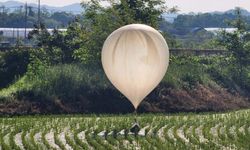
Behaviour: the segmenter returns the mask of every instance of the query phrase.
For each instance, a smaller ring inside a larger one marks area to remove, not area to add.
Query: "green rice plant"
[[[62,150],[66,150],[65,146],[63,144],[60,140],[58,136],[59,134],[59,132],[55,132],[54,134],[55,144],[57,144]]]
[[[129,129],[133,122],[134,117],[128,114],[129,115],[68,115],[30,116],[14,117],[10,118],[6,117],[0,117],[0,147],[3,149],[19,149],[14,139],[16,134],[21,133],[22,141],[25,149],[44,149],[42,145],[35,142],[34,136],[38,133],[41,133],[42,142],[46,147],[46,149],[53,149],[45,138],[46,134],[53,132],[55,142],[61,149],[65,149],[65,145],[62,143],[59,135],[64,132],[66,133],[66,142],[74,149],[80,150],[93,148],[94,149],[123,149],[138,149],[138,148],[147,150],[156,149],[200,149],[205,150],[226,148],[230,149],[249,149],[249,139],[250,115],[249,110],[238,111],[225,113],[179,114],[168,115],[158,114],[143,114],[138,116],[141,128],[148,127],[148,133],[146,136],[122,135],[115,135],[117,136],[107,134],[106,137],[102,137],[97,134],[103,131],[108,131],[105,133],[118,132],[124,129]],[[85,132],[85,138],[83,142],[79,139],[78,134],[83,131]],[[211,132],[212,128],[218,133],[218,137],[215,137]],[[206,142],[200,140],[201,136],[207,140]],[[188,139],[189,143],[185,141],[182,136]],[[173,135],[168,135],[172,132]],[[221,127],[223,127],[223,133]]]
[[[14,138],[16,137],[14,137],[19,131],[20,130],[16,130],[10,133],[10,146],[11,148],[16,150],[20,150],[20,149],[16,144]]]
[[[51,146],[47,140],[46,140],[45,136],[47,133],[48,129],[46,129],[46,130],[42,132],[42,140],[45,145],[47,149],[51,149],[54,150],[53,146],[52,148]]]
[[[5,134],[1,134],[2,139],[1,137],[0,141],[1,139],[1,145],[4,150],[12,150],[11,146],[4,141],[3,137],[7,135]]]
[[[75,150],[81,150],[81,147],[75,143],[74,139],[73,139],[68,135],[70,134],[65,134],[65,137],[68,144]]]
[[[75,130],[74,133],[74,139],[77,145],[79,145],[82,149],[87,150],[89,149],[88,145],[84,142],[79,139],[77,135],[79,133],[81,133],[79,132],[83,130],[81,129],[82,130],[77,129],[79,130]]]
[[[86,135],[86,139],[87,141],[90,145],[91,146],[95,149],[105,150],[105,148],[101,145],[92,137],[88,135]]]

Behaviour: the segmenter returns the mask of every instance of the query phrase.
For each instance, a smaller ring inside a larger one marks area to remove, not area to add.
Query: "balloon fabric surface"
[[[108,78],[115,87],[130,100],[136,110],[143,99],[160,83],[166,72],[168,67],[169,61],[169,49],[167,44],[164,38],[158,31],[151,27],[146,25],[140,24],[132,24],[120,28],[113,32],[106,40],[103,47],[102,52],[102,64],[105,72]]]

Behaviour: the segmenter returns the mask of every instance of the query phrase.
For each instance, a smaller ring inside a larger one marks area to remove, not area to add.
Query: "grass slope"
[[[14,83],[3,89],[0,89],[0,114],[21,114],[74,113],[125,113],[132,112],[133,108],[131,104],[119,91],[115,89],[105,76],[105,74],[101,68],[80,64],[62,64],[51,66],[36,66],[34,70],[28,72]],[[219,63],[223,57],[218,56],[212,57],[171,57],[171,62],[167,72],[160,85],[149,95],[145,99],[139,109],[140,112],[192,112],[223,111],[240,109],[245,108],[249,108],[250,104],[249,97],[246,97],[246,91],[240,88],[232,77],[229,67],[224,67],[225,65]]]

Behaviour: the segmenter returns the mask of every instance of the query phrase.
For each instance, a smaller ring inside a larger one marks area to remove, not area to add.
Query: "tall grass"
[[[104,89],[110,86],[110,85],[104,74],[101,70],[94,70],[83,65],[77,64],[67,64],[63,65],[53,66],[45,70],[44,73],[39,76],[36,76],[27,82],[33,82],[32,91],[52,96],[55,95],[60,97],[64,97],[71,98],[80,93],[84,91],[88,92],[89,91],[99,90]]]
[[[95,70],[83,65],[79,64],[62,64],[64,65],[51,66],[47,68],[41,73],[37,76],[32,76],[26,75],[21,78],[14,84],[0,91],[0,100],[8,99],[12,99],[15,94],[19,94],[23,93],[30,92],[41,95],[53,97],[54,96],[58,97],[71,98],[71,99],[75,96],[83,92],[88,92],[102,90],[111,86],[101,69],[97,69]]]
[[[173,88],[193,88],[196,84],[200,84],[209,85],[213,82],[208,71],[209,65],[201,62],[200,61],[207,58],[199,57],[173,57],[166,74],[162,82],[169,86]],[[214,58],[209,58],[212,59]]]

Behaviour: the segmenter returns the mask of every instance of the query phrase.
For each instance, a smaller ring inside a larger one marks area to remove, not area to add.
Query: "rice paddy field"
[[[224,113],[188,114],[176,114],[172,115],[156,114],[146,114],[138,115],[137,118],[141,128],[137,134],[131,133],[129,130],[134,122],[134,115],[85,115],[32,116],[18,117],[0,117],[0,150],[44,150],[48,149],[57,150],[114,150],[136,149],[151,150],[194,149],[225,150],[250,150],[250,110],[241,110],[239,111]]]

